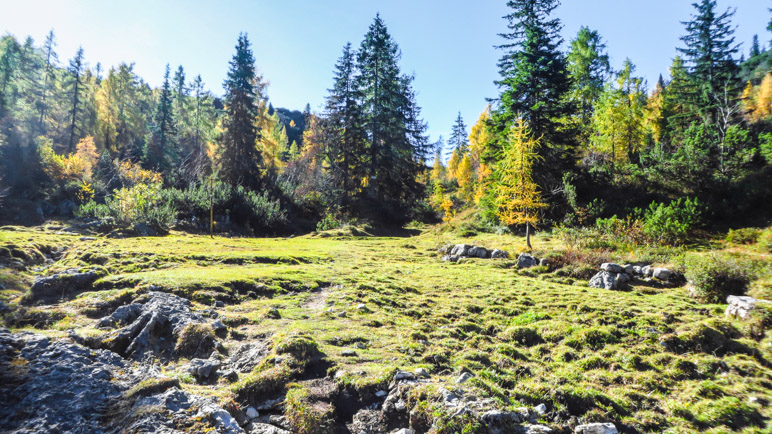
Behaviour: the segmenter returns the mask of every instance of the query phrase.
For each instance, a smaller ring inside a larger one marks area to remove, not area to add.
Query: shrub
[[[674,201],[667,205],[660,203],[652,202],[644,214],[643,231],[651,241],[656,241],[663,242],[675,245],[682,244],[687,241],[687,237],[697,226],[700,220],[701,211],[701,207],[696,198],[692,200],[688,198],[685,201],[681,199]]]
[[[738,244],[755,244],[758,240],[762,232],[758,229],[752,228],[741,228],[743,229],[730,230],[726,237],[726,241],[731,243]]]
[[[705,302],[714,303],[724,303],[728,295],[744,295],[750,281],[750,277],[744,266],[735,259],[724,255],[711,254],[707,256],[696,255],[688,256],[685,261],[686,277],[692,282],[696,295]]]
[[[772,253],[772,227],[766,229],[760,233],[757,242],[758,246],[764,251],[769,252],[767,253]]]
[[[102,219],[111,219],[117,227],[127,229],[143,235],[162,233],[166,233],[174,222],[176,214],[175,208],[161,197],[161,184],[144,184],[140,183],[128,188],[122,188],[114,191],[112,196],[105,199],[105,204],[99,204],[91,200],[76,210],[75,214],[80,217],[92,217]]]

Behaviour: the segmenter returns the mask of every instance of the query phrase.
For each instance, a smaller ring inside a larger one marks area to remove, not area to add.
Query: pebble
[[[259,417],[259,413],[255,408],[250,406],[251,407],[248,407],[246,411],[246,415],[250,420]]]
[[[429,372],[426,369],[422,368],[418,368],[414,371],[416,376],[425,378],[429,378],[430,376]]]
[[[540,415],[544,416],[547,412],[547,406],[543,403],[542,403],[534,407],[534,411]]]

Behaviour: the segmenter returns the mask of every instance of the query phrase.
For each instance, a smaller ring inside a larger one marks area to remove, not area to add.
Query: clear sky
[[[302,110],[308,101],[314,111],[320,109],[331,82],[333,67],[347,40],[357,47],[376,13],[380,12],[390,32],[402,50],[402,72],[415,74],[414,87],[433,141],[440,134],[447,136],[459,110],[469,127],[486,105],[485,98],[496,97],[497,61],[502,53],[493,47],[501,42],[497,34],[505,30],[506,0],[234,0],[206,1],[192,0],[3,0],[0,4],[0,33],[9,33],[21,38],[31,35],[39,44],[51,28],[56,32],[60,60],[65,63],[82,44],[87,62],[93,67],[98,61],[107,68],[123,61],[136,63],[135,71],[154,87],[161,82],[165,65],[183,65],[190,79],[199,73],[213,93],[222,94],[222,84],[239,32],[246,31],[252,43],[258,67],[270,84],[268,94],[274,106]],[[566,45],[583,24],[599,31],[606,42],[614,69],[619,69],[627,56],[635,63],[638,73],[653,85],[660,73],[666,76],[684,28],[681,22],[689,19],[694,10],[690,0],[565,0],[555,13],[562,21]],[[718,0],[719,10],[738,8],[734,19],[737,41],[743,43],[742,51],[747,54],[754,33],[766,46],[772,35],[766,29],[772,4],[769,0]]]

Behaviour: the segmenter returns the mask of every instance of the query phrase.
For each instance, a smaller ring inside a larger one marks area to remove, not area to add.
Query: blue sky
[[[182,65],[190,78],[199,73],[213,93],[222,94],[222,84],[239,32],[246,31],[253,45],[258,68],[270,83],[268,93],[273,105],[301,110],[308,101],[314,110],[320,109],[331,82],[333,66],[347,40],[357,47],[376,13],[380,12],[403,54],[401,63],[403,72],[414,74],[418,100],[433,140],[440,134],[447,136],[459,110],[469,126],[474,123],[486,104],[485,98],[496,97],[497,61],[501,53],[493,47],[501,42],[497,34],[505,30],[506,1],[502,0],[465,1],[461,0],[223,0],[219,1],[147,0],[122,1],[104,0],[8,0],[0,7],[0,33],[9,33],[21,38],[30,35],[39,43],[52,27],[56,34],[61,62],[71,58],[80,44],[84,47],[86,59],[92,67],[98,62],[107,67],[123,61],[136,63],[136,72],[155,87],[161,82],[165,64]],[[619,69],[627,56],[635,63],[638,73],[652,85],[660,73],[666,75],[684,29],[681,21],[688,20],[693,10],[690,0],[565,0],[555,13],[563,22],[566,43],[575,36],[582,24],[599,31],[607,45],[613,67]],[[747,53],[754,33],[767,45],[772,36],[766,29],[772,0],[718,0],[719,9],[738,8],[734,19],[737,41],[743,43],[742,51]]]

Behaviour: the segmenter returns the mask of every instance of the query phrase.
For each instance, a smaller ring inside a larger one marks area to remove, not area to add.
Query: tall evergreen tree
[[[48,107],[48,96],[50,92],[50,88],[54,83],[56,78],[55,73],[56,64],[58,60],[58,56],[54,49],[56,45],[54,31],[50,30],[43,45],[43,55],[45,58],[45,64],[43,70],[43,83],[40,97],[38,105],[38,110],[40,115],[39,122],[39,129],[41,134],[45,134],[45,118]]]
[[[459,112],[456,120],[452,128],[451,134],[447,144],[453,149],[458,150],[462,155],[467,153],[469,145],[468,135],[467,130],[460,112]]]
[[[752,41],[752,45],[750,51],[750,58],[756,57],[757,56],[761,54],[761,51],[759,43],[759,39],[757,34],[754,34]]]
[[[240,184],[252,188],[258,188],[261,183],[261,172],[263,161],[261,153],[257,146],[259,132],[255,123],[258,113],[256,79],[255,60],[246,34],[241,33],[236,46],[236,52],[229,64],[230,66],[224,85],[225,93],[225,110],[223,144],[220,173],[224,180],[233,184]]]
[[[175,155],[174,142],[176,134],[176,127],[172,104],[173,104],[170,80],[170,71],[168,63],[165,70],[164,79],[157,104],[151,131],[151,136],[147,143],[143,157],[143,162],[146,168],[161,172],[166,172],[171,168],[173,159]]]
[[[510,126],[520,117],[527,123],[532,133],[543,144],[539,149],[540,157],[535,164],[535,180],[543,187],[560,181],[551,175],[566,169],[573,164],[572,151],[568,138],[561,129],[561,120],[569,113],[564,99],[569,87],[564,56],[558,51],[562,40],[559,34],[562,26],[559,19],[549,17],[559,4],[559,0],[511,0],[506,3],[512,11],[504,17],[508,20],[508,33],[499,34],[506,42],[498,47],[506,52],[498,63],[501,79],[495,82],[501,90],[493,117],[493,122],[500,144],[506,143]]]
[[[718,124],[736,101],[732,101],[734,94],[738,93],[736,76],[738,69],[734,58],[740,46],[735,44],[734,29],[730,23],[735,11],[729,9],[719,15],[716,11],[716,0],[703,0],[692,5],[697,11],[691,21],[683,22],[687,33],[680,38],[686,46],[677,50],[683,54],[684,62],[690,76],[689,86],[685,88],[686,92],[679,96],[691,105],[691,110],[705,122]]]
[[[342,200],[344,208],[349,206],[351,197],[361,183],[361,179],[366,175],[362,159],[366,156],[367,146],[367,134],[363,127],[363,111],[360,103],[361,96],[355,84],[356,72],[356,54],[349,42],[344,47],[342,55],[335,66],[333,87],[329,91],[325,108],[327,121],[324,125],[330,130],[326,136],[331,139],[325,145],[325,154],[333,176],[336,180],[337,187],[342,189]]]
[[[422,159],[427,150],[426,138],[424,134],[426,127],[421,118],[412,88],[412,77],[401,75],[398,65],[400,54],[399,48],[393,40],[380,16],[376,16],[360,46],[357,58],[358,75],[356,85],[362,96],[363,124],[369,138],[368,167],[368,182],[373,197],[394,206],[409,206],[421,193],[415,177],[423,168]]]
[[[76,142],[77,128],[77,119],[81,104],[81,97],[80,93],[83,82],[82,77],[84,66],[84,55],[83,48],[80,46],[74,58],[70,62],[68,70],[70,75],[71,101],[69,115],[70,119],[68,148],[69,152],[74,152],[74,147]]]
[[[606,47],[597,31],[591,30],[586,27],[582,27],[574,40],[571,41],[570,50],[567,56],[567,69],[571,84],[568,96],[571,101],[577,105],[579,116],[578,118],[580,125],[586,125],[592,115],[593,105],[598,99],[603,91],[604,85],[611,72],[608,54],[604,51]]]

